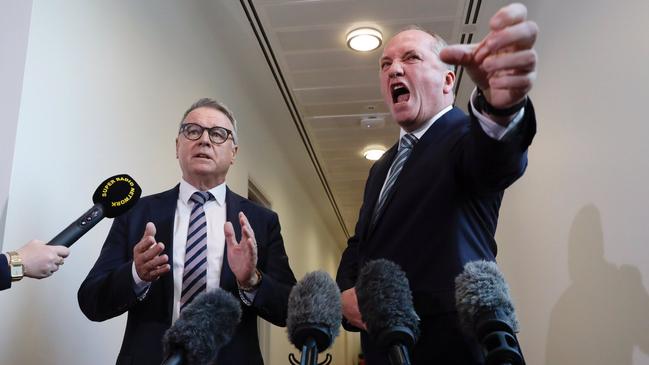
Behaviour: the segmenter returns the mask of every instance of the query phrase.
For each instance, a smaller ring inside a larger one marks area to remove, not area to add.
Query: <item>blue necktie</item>
[[[207,255],[207,224],[203,207],[204,203],[211,199],[212,195],[208,192],[195,192],[189,199],[194,203],[191,212],[189,223],[185,255],[185,262],[183,274],[181,299],[180,300],[180,308],[181,310],[195,298],[199,294],[206,290]]]
[[[371,226],[373,227],[381,214],[385,204],[393,189],[396,181],[411,152],[413,147],[418,140],[413,134],[408,133],[402,136],[398,152],[391,166],[390,171],[383,190],[379,197],[378,201],[375,207],[374,213],[372,217]]]

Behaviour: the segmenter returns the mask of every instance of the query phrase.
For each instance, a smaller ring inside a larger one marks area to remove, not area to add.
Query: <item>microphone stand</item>
[[[291,365],[330,365],[332,361],[332,356],[327,353],[324,361],[318,364],[318,350],[316,342],[312,337],[309,337],[304,345],[302,346],[301,357],[299,362],[291,352],[288,357]]]

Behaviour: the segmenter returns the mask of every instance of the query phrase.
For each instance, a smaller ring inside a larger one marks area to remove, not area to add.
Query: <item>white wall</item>
[[[649,44],[646,28],[649,17],[649,3],[644,0],[632,0],[621,2],[576,0],[570,1],[528,1],[531,17],[537,21],[541,30],[538,41],[539,79],[531,95],[537,109],[538,133],[530,151],[528,172],[505,196],[498,228],[500,248],[498,259],[512,288],[522,329],[520,339],[529,364],[567,365],[588,364],[649,364],[649,231],[647,207],[649,203],[649,152],[647,145],[649,126],[646,110],[649,79]]]
[[[31,0],[10,0],[3,2],[0,14],[0,62],[0,127],[2,131],[0,135],[0,250],[3,246],[2,239],[4,232],[7,202],[9,195],[9,187],[15,144],[15,140],[23,78],[32,4]]]
[[[227,180],[232,189],[245,195],[249,176],[268,195],[280,217],[291,265],[298,279],[307,271],[322,268],[334,274],[340,252],[341,231],[328,229],[332,214],[330,209],[320,210],[306,184],[318,184],[315,176],[297,176],[295,166],[303,162],[283,139],[297,141],[297,135],[237,1],[98,1],[34,1],[16,143],[5,237],[5,249],[15,248],[34,237],[49,239],[90,206],[92,193],[99,182],[110,175],[127,172],[143,187],[144,194],[151,194],[173,186],[180,177],[174,149],[174,139],[182,112],[199,97],[212,96],[221,99],[233,109],[240,123],[240,155]],[[72,247],[72,254],[61,271],[45,281],[23,280],[0,294],[0,313],[6,313],[0,325],[2,363],[29,364],[114,364],[121,342],[126,316],[99,323],[90,322],[79,311],[76,296],[77,289],[97,257],[111,223],[107,221],[101,223]],[[272,329],[270,364],[285,364],[289,346],[284,329]],[[347,344],[355,341],[344,337],[334,348],[334,355],[342,359]]]

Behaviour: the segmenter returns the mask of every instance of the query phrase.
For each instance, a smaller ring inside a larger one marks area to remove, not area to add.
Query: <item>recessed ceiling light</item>
[[[381,158],[381,156],[385,153],[385,149],[373,148],[367,150],[363,152],[364,157],[369,160],[374,161],[375,161]]]
[[[372,28],[365,27],[363,28],[358,28],[351,31],[347,34],[346,41],[348,46],[352,49],[357,51],[366,52],[374,50],[378,48],[381,44],[382,40],[382,36],[381,32],[376,29]]]

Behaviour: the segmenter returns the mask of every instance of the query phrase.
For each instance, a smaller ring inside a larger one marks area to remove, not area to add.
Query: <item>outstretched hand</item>
[[[454,45],[444,48],[440,54],[440,59],[448,64],[461,65],[477,86],[483,91],[487,102],[498,109],[505,109],[522,101],[531,89],[536,77],[536,68],[537,56],[534,47],[538,32],[538,26],[533,21],[527,20],[527,9],[523,4],[513,3],[500,9],[489,21],[490,32],[480,43],[469,45]]]

